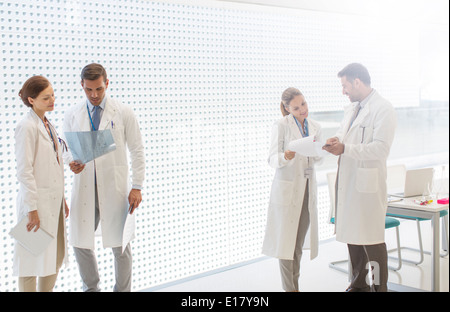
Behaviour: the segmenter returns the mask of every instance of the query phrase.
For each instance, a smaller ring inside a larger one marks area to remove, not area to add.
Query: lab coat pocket
[[[378,168],[358,168],[356,174],[356,189],[358,192],[365,193],[376,193],[378,190],[378,177],[379,173],[378,172]]]
[[[292,201],[293,193],[293,183],[292,181],[288,181],[275,179],[272,185],[270,200],[271,203],[284,206],[290,205]]]

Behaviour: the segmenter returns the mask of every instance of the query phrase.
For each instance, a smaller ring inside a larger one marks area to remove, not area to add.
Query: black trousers
[[[348,248],[352,267],[352,278],[350,288],[356,289],[362,291],[370,291],[385,292],[387,291],[388,271],[388,261],[386,245],[384,242],[380,244],[372,245],[354,245],[348,244]],[[370,274],[369,273],[369,268],[371,269]]]

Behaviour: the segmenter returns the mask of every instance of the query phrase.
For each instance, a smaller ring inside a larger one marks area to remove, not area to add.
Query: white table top
[[[414,202],[414,200],[420,200],[422,196],[417,196],[419,197],[404,198],[399,201],[395,201],[395,199],[391,202],[388,201],[388,206],[391,207],[400,208],[404,208],[423,211],[432,212],[438,212],[444,210],[449,209],[449,204],[438,204],[436,200],[431,203],[426,205],[421,205]]]

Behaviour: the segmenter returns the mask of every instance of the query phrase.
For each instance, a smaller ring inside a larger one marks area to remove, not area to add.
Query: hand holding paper
[[[83,170],[85,166],[85,164],[81,164],[75,161],[73,161],[69,163],[69,166],[72,172],[74,172],[76,174],[80,173]]]
[[[339,140],[337,137],[332,137],[327,140],[325,145],[323,146],[323,150],[327,151],[329,153],[337,156],[342,154],[344,151],[344,146]]]
[[[288,150],[286,150],[284,156],[286,160],[290,160],[294,158],[296,153],[296,152]]]
[[[91,131],[69,132],[65,132],[65,136],[74,160],[75,161],[84,164],[92,160],[112,151],[116,149],[114,139],[110,130],[106,129],[107,130]]]
[[[296,140],[289,142],[288,147],[288,149],[295,152],[300,154],[301,155],[309,157],[322,157],[329,153],[321,148],[325,145],[321,142],[315,141],[315,137],[314,136],[310,136],[308,137],[307,137]]]
[[[131,189],[131,190],[128,197],[128,202],[130,206],[129,211],[131,215],[134,211],[140,204],[142,200],[142,197],[141,190],[137,189]]]
[[[48,246],[53,239],[51,235],[41,228],[41,227],[35,231],[29,231],[27,227],[28,221],[28,217],[23,217],[19,223],[10,231],[10,235],[17,240],[17,242],[34,255],[36,256],[42,253]]]

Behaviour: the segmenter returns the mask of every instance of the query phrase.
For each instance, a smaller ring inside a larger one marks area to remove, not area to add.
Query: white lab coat
[[[385,238],[385,219],[387,206],[386,163],[394,137],[397,122],[394,108],[388,101],[380,96],[376,90],[360,111],[351,128],[347,131],[351,119],[354,113],[356,102],[346,108],[341,127],[336,135],[345,146],[344,152],[340,157],[338,177],[335,219],[336,233],[336,239],[341,242],[358,245],[369,245],[383,243]]]
[[[17,178],[19,182],[19,191],[17,197],[17,216],[19,221],[23,218],[28,218],[28,213],[37,210],[40,221],[40,227],[55,237],[44,252],[36,257],[16,242],[13,265],[13,275],[18,276],[46,276],[55,274],[57,267],[57,235],[60,214],[64,214],[64,168],[62,158],[62,147],[57,139],[59,164],[58,164],[52,141],[42,121],[32,109],[25,116],[18,124],[15,131],[15,152],[17,167]],[[63,262],[67,263],[67,248],[65,224],[64,220],[65,257]],[[52,127],[54,136],[56,131]]]
[[[308,158],[297,153],[293,159],[287,160],[283,157],[290,141],[303,138],[293,116],[288,115],[276,122],[273,127],[268,161],[270,166],[276,169],[275,176],[272,184],[269,203],[265,236],[263,244],[263,254],[280,259],[293,260],[295,246],[303,202],[303,198],[307,180],[304,176],[304,169],[310,167],[314,169],[309,180],[309,199],[308,208],[310,216],[310,224],[304,247],[311,249],[310,258],[315,258],[318,253],[318,224],[317,201],[317,189],[314,164],[320,161],[319,157],[309,157],[309,165]],[[321,140],[321,126],[315,121],[308,117],[309,136],[316,136],[317,140]]]
[[[123,230],[129,206],[128,197],[132,185],[142,185],[145,177],[145,154],[138,122],[131,108],[107,96],[105,107],[98,130],[110,129],[113,135],[116,146],[115,150],[87,163],[83,171],[74,175],[72,189],[69,241],[74,247],[89,249],[95,249],[95,196],[94,165],[96,171],[98,198],[100,214],[100,224],[103,247],[121,247]],[[85,131],[91,131],[91,123],[88,113],[86,99],[66,112],[64,120],[64,132]],[[131,155],[132,178],[132,184],[129,180],[129,169],[127,155],[127,146]],[[73,160],[70,152],[68,156],[64,162],[69,163]]]

